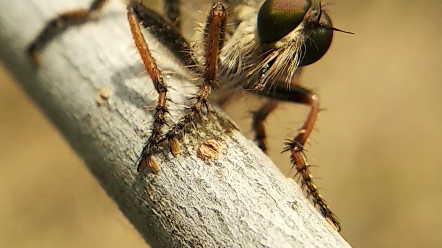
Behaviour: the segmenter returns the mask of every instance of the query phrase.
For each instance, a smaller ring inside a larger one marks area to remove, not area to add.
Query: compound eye
[[[257,20],[258,35],[263,43],[269,43],[277,41],[291,32],[302,22],[306,13],[309,9],[311,5],[311,0],[266,0],[261,7],[258,13]]]
[[[306,41],[302,50],[303,50],[304,57],[299,66],[305,66],[313,63],[317,61],[322,58],[329,48],[331,44],[333,36],[333,30],[329,27],[333,27],[331,21],[328,15],[324,12],[322,12],[321,18],[318,26],[316,26],[309,37],[310,38]]]

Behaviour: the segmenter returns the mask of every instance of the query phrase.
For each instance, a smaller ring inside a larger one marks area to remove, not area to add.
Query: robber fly
[[[158,94],[158,100],[155,110],[152,132],[145,145],[138,161],[138,171],[150,167],[154,172],[158,172],[158,166],[153,157],[154,151],[163,143],[168,143],[171,151],[175,156],[179,154],[178,140],[183,131],[194,122],[204,109],[208,109],[208,100],[213,91],[230,92],[241,90],[267,98],[267,102],[253,114],[253,127],[255,131],[255,138],[260,148],[266,153],[264,121],[277,106],[279,101],[303,104],[310,107],[310,111],[304,123],[294,138],[287,141],[285,151],[290,152],[291,161],[301,180],[302,187],[323,216],[339,231],[340,227],[339,221],[326,204],[313,181],[304,152],[304,147],[311,135],[320,109],[318,96],[311,90],[300,85],[299,78],[302,68],[319,60],[327,51],[331,44],[334,31],[346,32],[333,27],[329,16],[324,9],[324,4],[319,0],[248,0],[224,1],[213,4],[208,13],[203,32],[201,45],[192,45],[181,34],[180,0],[165,0],[165,13],[164,17],[136,0],[127,2],[127,15],[134,42],[150,77]],[[186,111],[184,117],[169,128],[168,132],[162,133],[166,123],[165,116],[168,112],[167,99],[168,86],[163,79],[163,75],[151,53],[141,31],[141,26],[148,28],[155,35],[166,38],[168,47],[183,63],[201,76],[201,83],[197,92],[193,98],[194,102]],[[50,21],[28,48],[27,53],[35,64],[40,64],[39,53],[51,39],[71,25],[82,23],[99,14],[107,0],[94,0],[89,8],[65,12]],[[225,97],[222,101],[230,100]]]

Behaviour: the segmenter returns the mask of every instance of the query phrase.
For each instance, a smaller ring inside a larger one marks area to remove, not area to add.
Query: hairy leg
[[[288,89],[286,82],[281,81],[271,85],[267,84],[262,91],[255,91],[255,93],[275,99],[283,101],[307,105],[310,107],[310,111],[304,123],[298,133],[293,139],[286,142],[286,146],[283,152],[290,152],[292,165],[296,168],[297,172],[296,176],[300,176],[301,180],[301,186],[307,193],[307,197],[312,199],[313,204],[317,207],[326,220],[330,222],[339,231],[341,230],[339,221],[329,208],[325,201],[320,194],[317,187],[313,181],[313,177],[310,172],[309,165],[304,153],[304,148],[313,131],[320,110],[319,103],[319,98],[314,92],[299,85],[299,83],[292,83]]]
[[[168,112],[166,96],[167,92],[167,86],[164,81],[160,70],[159,70],[140,29],[140,24],[146,27],[152,27],[152,32],[159,34],[163,34],[163,38],[174,40],[175,42],[165,43],[171,46],[172,51],[176,52],[176,56],[182,59],[183,63],[190,62],[191,58],[187,55],[180,55],[188,53],[179,53],[184,51],[189,47],[187,42],[179,33],[176,28],[174,28],[158,14],[148,9],[136,1],[130,1],[127,6],[127,12],[128,20],[135,44],[144,64],[145,68],[149,75],[159,96],[155,110],[152,132],[138,160],[138,171],[150,167],[153,172],[157,173],[159,168],[152,157],[154,145],[158,142],[162,134],[162,127],[166,124],[165,115]],[[96,17],[102,9],[107,0],[94,0],[88,9],[81,9],[65,12],[49,21],[43,29],[29,46],[27,52],[32,62],[38,66],[40,63],[39,54],[49,42],[62,33],[68,28],[72,26],[84,23],[91,19]]]
[[[138,160],[138,165],[137,170],[139,171],[143,170],[149,166],[154,173],[158,173],[159,167],[152,157],[153,152],[151,143],[152,145],[159,140],[162,134],[162,128],[166,123],[165,114],[168,113],[166,96],[167,92],[167,86],[164,81],[161,72],[158,68],[154,58],[152,56],[142,33],[139,25],[143,20],[144,15],[141,14],[147,9],[140,4],[135,2],[130,2],[127,6],[127,15],[129,24],[135,44],[144,64],[158,94],[158,101],[155,110],[153,127],[152,128],[152,132],[146,144],[143,149],[142,153]]]
[[[177,138],[180,133],[189,125],[193,124],[196,116],[200,117],[204,106],[208,111],[208,98],[216,85],[217,75],[217,68],[219,51],[222,47],[224,39],[224,32],[226,23],[227,13],[225,5],[219,2],[212,6],[207,19],[204,33],[205,55],[204,53],[205,62],[205,66],[203,74],[203,82],[195,96],[196,102],[189,108],[189,112],[176,124],[168,132],[161,142],[167,140],[171,151],[175,156],[180,153],[179,144]]]

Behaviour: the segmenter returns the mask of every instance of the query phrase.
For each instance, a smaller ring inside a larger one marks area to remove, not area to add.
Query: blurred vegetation
[[[318,92],[324,108],[308,152],[309,161],[318,167],[312,169],[325,199],[340,218],[343,227],[342,236],[355,247],[438,247],[442,245],[442,238],[437,235],[442,227],[442,218],[438,211],[442,208],[442,170],[440,141],[442,137],[442,98],[440,94],[442,90],[442,53],[440,49],[442,0],[412,1],[363,1],[339,0],[327,6],[335,27],[357,33],[353,36],[336,32],[332,47],[325,57],[305,71],[302,83]],[[0,203],[0,247],[147,247],[88,172],[81,160],[74,154],[60,135],[5,71],[1,71],[0,76]],[[285,104],[268,120],[270,155],[286,175],[291,174],[287,154],[281,154],[284,138],[290,138],[300,126],[306,113],[306,107]],[[240,123],[245,133],[250,134],[248,110],[258,107],[252,103],[238,104],[239,100],[229,106],[250,106],[250,109],[227,108],[227,112]],[[191,18],[204,18],[206,9],[202,7],[202,13]],[[191,20],[187,25],[195,25]],[[213,1],[204,1],[209,5]]]

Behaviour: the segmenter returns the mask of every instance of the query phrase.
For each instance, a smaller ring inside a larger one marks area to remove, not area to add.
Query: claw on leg
[[[143,15],[142,14],[145,9],[145,7],[138,3],[134,2],[130,2],[127,6],[127,16],[131,32],[137,49],[141,57],[145,67],[151,79],[158,94],[158,98],[154,116],[154,121],[151,134],[142,151],[142,153],[139,159],[137,170],[140,171],[144,169],[149,165],[154,172],[158,173],[159,167],[152,157],[153,151],[157,146],[157,144],[161,137],[163,127],[166,123],[165,114],[168,113],[167,104],[167,86],[163,79],[161,71],[159,70],[155,60],[152,55],[142,33],[139,25],[142,20]]]
[[[194,123],[195,117],[201,116],[202,108],[205,107],[208,109],[208,98],[216,85],[217,73],[218,56],[224,40],[227,15],[226,7],[221,3],[217,3],[212,6],[207,19],[204,35],[205,49],[205,66],[203,76],[203,82],[195,96],[196,102],[190,107],[190,111],[176,124],[170,129],[165,138],[168,142],[174,156],[178,155],[180,151],[179,149],[177,136],[188,126]]]

